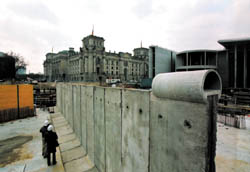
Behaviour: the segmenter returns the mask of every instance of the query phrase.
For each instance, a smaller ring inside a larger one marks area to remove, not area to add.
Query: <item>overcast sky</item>
[[[0,51],[5,52],[13,51],[22,55],[29,64],[27,72],[43,72],[43,62],[45,59],[45,54],[52,51],[56,52],[73,47],[78,51],[83,37],[90,35],[94,24],[94,35],[104,37],[106,50],[127,52],[132,53],[133,49],[139,47],[142,40],[143,47],[148,47],[151,45],[156,45],[177,51],[205,48],[208,49],[220,49],[224,48],[216,42],[220,39],[250,37],[250,0],[67,0],[1,0],[0,9]]]

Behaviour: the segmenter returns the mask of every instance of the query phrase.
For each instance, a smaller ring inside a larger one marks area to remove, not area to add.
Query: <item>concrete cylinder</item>
[[[214,70],[200,70],[198,71],[181,72],[165,73],[159,74],[153,79],[152,88],[153,94],[157,97],[161,98],[165,98],[182,101],[196,102],[201,103],[207,103],[207,95],[215,95],[217,94],[220,98],[222,88],[222,84],[221,79],[218,73]]]

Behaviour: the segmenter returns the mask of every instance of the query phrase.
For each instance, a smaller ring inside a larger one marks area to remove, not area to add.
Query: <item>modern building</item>
[[[249,61],[250,55],[250,38],[246,38],[244,39],[235,39],[219,40],[218,42],[226,48],[223,50],[192,50],[184,51],[177,53],[175,67],[177,71],[188,71],[197,70],[212,69],[217,70],[220,75],[222,79],[223,88],[250,88],[250,59]]]
[[[154,78],[157,74],[161,73],[174,72],[175,70],[175,64],[176,52],[165,48],[162,48],[158,46],[150,46],[149,49],[149,78]]]
[[[177,53],[176,57],[175,70],[176,71],[187,71],[198,70],[211,69],[215,69],[216,71],[217,67],[218,51],[216,50],[186,50],[188,51],[184,51]]]
[[[220,75],[227,81],[225,86],[227,87],[238,88],[250,88],[250,38],[245,38],[243,39],[233,39],[219,40],[218,43],[219,43],[225,47],[225,51],[223,57],[223,63],[224,61],[223,68],[224,68],[223,72],[220,72]]]
[[[148,75],[148,49],[142,47],[134,49],[134,55],[126,52],[121,52],[117,53],[113,52],[106,52],[105,49],[104,42],[105,40],[101,37],[96,36],[92,34],[82,39],[82,46],[79,52],[75,51],[74,48],[69,48],[69,50],[60,51],[59,53],[46,53],[46,59],[44,62],[44,73],[48,81],[60,80],[63,81],[98,81],[108,79],[119,79],[122,81],[127,81],[134,80],[139,81],[143,78],[146,78]]]

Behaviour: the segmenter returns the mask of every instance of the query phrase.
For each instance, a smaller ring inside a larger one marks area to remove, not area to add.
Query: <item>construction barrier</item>
[[[0,122],[4,122],[8,121],[27,117],[34,116],[33,94],[33,86],[31,85],[21,84],[23,85],[0,85]]]
[[[244,115],[239,115],[223,114],[218,114],[218,116],[217,121],[225,125],[241,129],[246,129],[246,120]]]

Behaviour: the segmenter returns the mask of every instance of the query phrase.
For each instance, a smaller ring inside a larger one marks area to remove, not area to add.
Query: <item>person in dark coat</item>
[[[45,159],[47,156],[47,143],[45,141],[45,134],[47,131],[47,129],[49,125],[49,121],[47,120],[44,121],[44,125],[40,130],[40,131],[42,135],[42,155]]]
[[[56,147],[59,146],[58,141],[57,142],[58,137],[56,133],[56,132],[53,131],[53,126],[51,125],[49,125],[47,130],[49,131],[45,134],[45,140],[47,144],[47,153],[48,151],[47,158],[47,163],[49,167],[51,164],[50,158],[51,156],[51,152],[53,156],[52,161],[53,161],[52,164],[55,165],[56,163]]]

